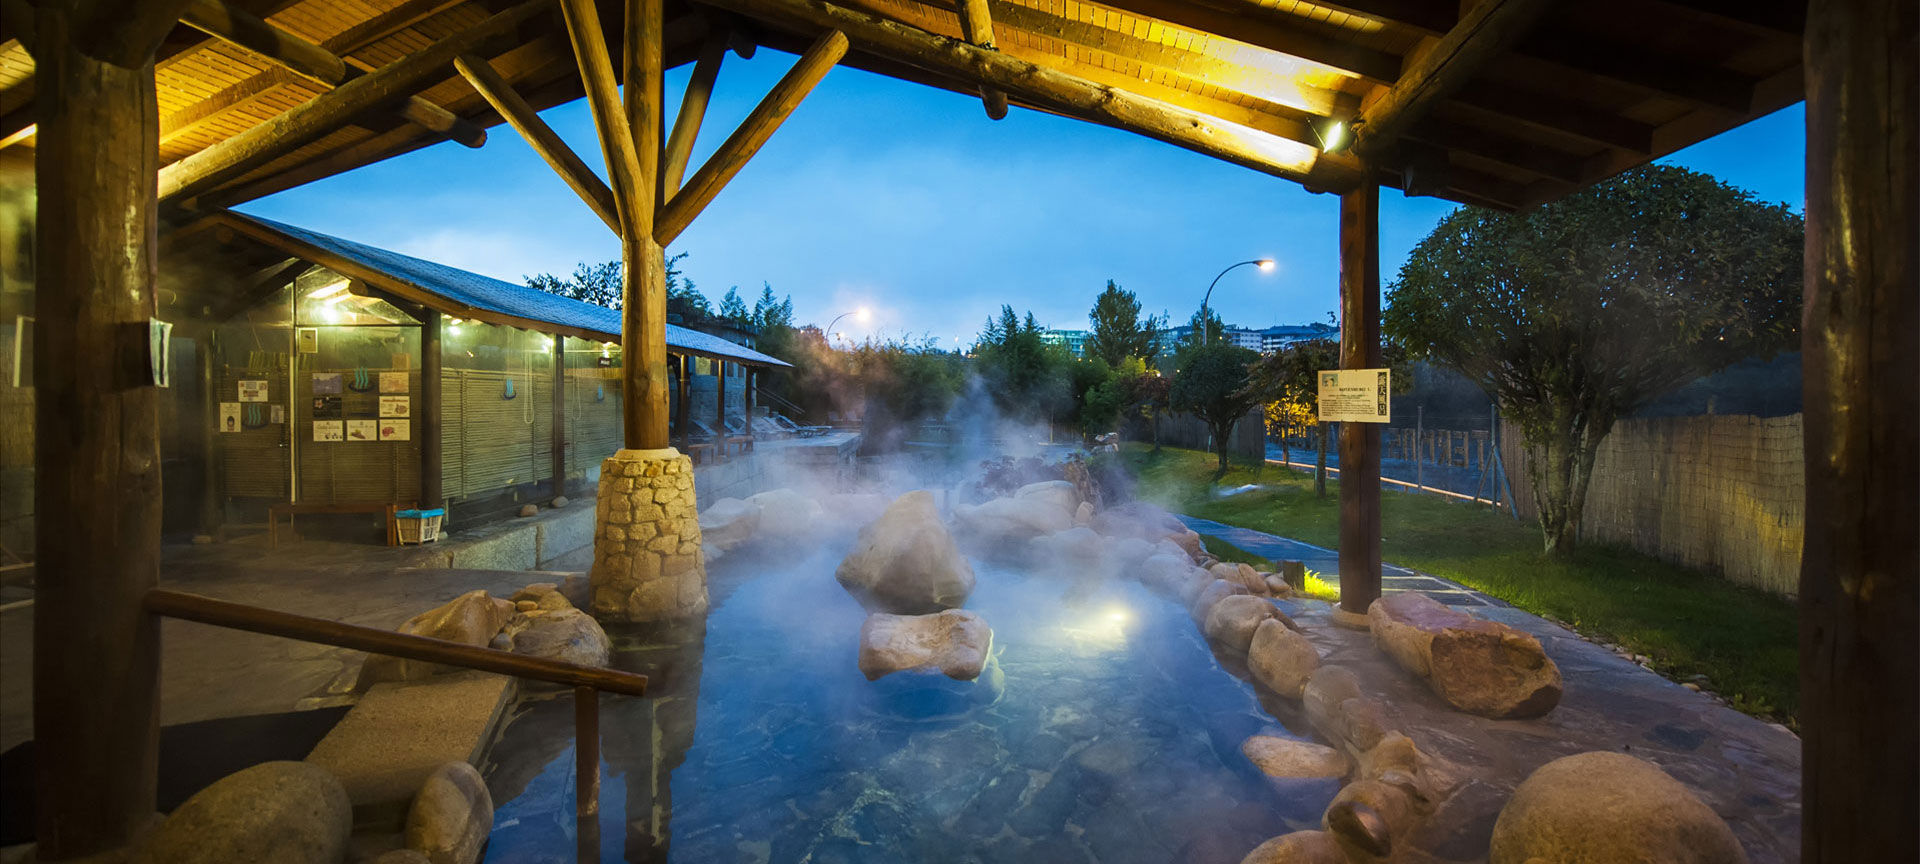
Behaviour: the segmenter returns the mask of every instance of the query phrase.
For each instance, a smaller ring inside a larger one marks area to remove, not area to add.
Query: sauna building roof
[[[664,51],[668,67],[691,62],[711,40],[797,52],[832,23],[851,39],[844,64],[971,95],[998,89],[1011,103],[1126,129],[1334,192],[1368,175],[1384,185],[1461,202],[1514,210],[1550,200],[1800,100],[1805,3],[1781,0],[1619,0],[1603,3],[1484,0],[1477,4],[1415,0],[1102,0],[989,0],[991,58],[965,53],[959,4],[951,0],[669,0]],[[466,0],[233,0],[232,4],[343,61],[341,69],[290,67],[183,23],[166,39],[157,60],[162,202],[230,206],[451,138],[475,147],[501,118],[450,64],[456,53],[482,57],[536,110],[580,98],[581,77],[557,4]],[[0,49],[0,141],[32,139],[33,64],[15,22]],[[394,91],[385,108],[323,122],[300,116],[324,92],[363,85],[372,72],[404,61],[427,67]],[[621,56],[621,3],[600,3],[603,29],[617,65]],[[1415,112],[1398,111],[1435,84],[1443,95]],[[1452,67],[1466,80],[1442,82]],[[1369,151],[1370,127],[1383,147]]]

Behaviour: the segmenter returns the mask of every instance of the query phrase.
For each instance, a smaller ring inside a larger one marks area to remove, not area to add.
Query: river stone
[[[1184,604],[1192,603],[1212,580],[1205,570],[1195,566],[1190,558],[1176,544],[1163,540],[1153,548],[1151,554],[1134,569],[1135,575],[1143,584]]]
[[[420,852],[433,864],[475,864],[493,826],[494,808],[487,785],[477,770],[467,762],[448,762],[429,774],[414,797],[406,816],[404,837],[407,848]]]
[[[1243,655],[1248,652],[1256,630],[1262,622],[1283,617],[1278,608],[1267,599],[1246,594],[1233,594],[1216,602],[1207,616],[1203,631],[1207,638],[1221,648]]]
[[[1241,860],[1241,864],[1347,864],[1348,860],[1328,834],[1317,829],[1295,832],[1270,839],[1262,843],[1250,852]]]
[[[160,825],[144,848],[132,859],[143,864],[230,864],[235,861],[278,864],[339,864],[347,853],[352,826],[352,806],[341,782],[325,769],[306,762],[276,761],[259,764],[219,779],[184,802]]]
[[[1203,628],[1215,604],[1226,597],[1246,593],[1245,588],[1237,583],[1223,580],[1216,580],[1202,587],[1190,607],[1190,616],[1196,625]]]
[[[1489,864],[1610,864],[1614,862],[1660,862],[1664,864],[1747,864],[1747,857],[1728,825],[1681,783],[1646,761],[1621,753],[1599,751],[1564,757],[1541,766],[1516,789],[1493,827]]]
[[[1472,617],[1417,592],[1396,592],[1373,601],[1367,615],[1374,642],[1406,669],[1428,680],[1434,692],[1456,709],[1495,719],[1539,717],[1556,706],[1562,691],[1561,673],[1534,636],[1503,624]]]
[[[815,525],[824,510],[816,500],[791,489],[776,489],[750,496],[746,501],[759,507],[759,517],[756,537],[777,541],[811,541],[815,532]]]
[[[1024,499],[1004,497],[993,499],[974,506],[961,505],[954,508],[955,526],[972,541],[1002,546],[1026,542],[1040,536],[1073,528],[1070,510],[1064,510],[1043,496],[1032,496]]]
[[[711,545],[724,552],[729,551],[752,538],[760,524],[762,514],[760,506],[740,499],[730,498],[720,498],[698,514],[702,543]]]
[[[1094,515],[1094,506],[1089,502],[1082,501],[1078,506],[1075,511],[1073,519],[1075,525],[1080,526],[1090,526]]]
[[[869,610],[911,615],[932,613],[962,605],[975,586],[974,572],[939,517],[931,492],[923,490],[906,493],[889,505],[880,518],[860,531],[854,550],[839,564],[835,579]]]
[[[1305,636],[1288,627],[1278,619],[1268,619],[1258,624],[1248,650],[1248,668],[1256,681],[1277,693],[1291,699],[1300,699],[1308,679],[1321,663],[1318,652]]]
[[[1070,522],[1076,514],[1081,501],[1077,488],[1070,481],[1061,480],[1057,481],[1045,481],[1026,485],[1018,489],[1013,497],[1017,500],[1040,500],[1050,503],[1063,511]]]
[[[398,632],[452,641],[475,646],[486,646],[515,613],[515,605],[511,600],[490,597],[485,590],[475,590],[461,595],[448,603],[414,616],[399,627]],[[442,672],[454,671],[454,667],[381,655],[370,655],[361,668],[357,686],[360,690],[380,682],[420,680]]]
[[[862,627],[858,666],[870,682],[895,672],[920,669],[936,670],[955,680],[972,680],[978,677],[986,663],[991,647],[992,631],[983,618],[970,611],[954,609],[927,615],[897,615],[877,612],[869,615]]]
[[[608,663],[611,649],[610,640],[599,623],[590,615],[578,609],[569,606],[555,610],[534,610],[536,614],[520,613],[509,621],[503,633],[511,637],[513,653],[595,667],[605,667]]]
[[[1242,745],[1242,753],[1268,777],[1291,779],[1326,778],[1344,778],[1349,770],[1348,760],[1338,750],[1318,744],[1287,738],[1261,735],[1249,738]]]

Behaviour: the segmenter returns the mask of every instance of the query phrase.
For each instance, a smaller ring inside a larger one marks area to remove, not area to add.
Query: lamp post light
[[[830,345],[834,332],[833,327],[842,319],[852,314],[857,320],[863,323],[870,319],[870,312],[867,306],[861,306],[855,310],[844,312],[832,319],[825,331]]]
[[[1199,323],[1202,334],[1202,345],[1207,344],[1208,338],[1207,326],[1208,322],[1208,304],[1211,292],[1224,275],[1241,266],[1253,265],[1264,271],[1271,271],[1274,267],[1276,262],[1270,258],[1263,258],[1239,262],[1228,267],[1221,271],[1210,284],[1203,298]]]

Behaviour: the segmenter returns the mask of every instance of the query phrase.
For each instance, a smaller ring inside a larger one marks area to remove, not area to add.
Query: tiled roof
[[[417,288],[448,303],[442,311],[458,314],[464,309],[479,309],[527,322],[527,328],[539,330],[544,323],[591,333],[606,341],[620,340],[621,315],[618,311],[444,265],[255,216],[229,211],[230,215],[280,235],[298,245],[314,248]],[[791,364],[722,338],[672,324],[665,324],[668,351],[716,357],[753,365],[787,367]]]

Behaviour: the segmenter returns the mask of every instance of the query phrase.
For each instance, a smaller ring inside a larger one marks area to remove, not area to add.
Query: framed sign
[[[242,405],[238,402],[222,402],[219,406],[218,431],[228,433],[241,431],[241,423]]]
[[[295,329],[295,338],[297,354],[313,354],[318,353],[318,328],[312,327],[304,327]]]
[[[405,419],[385,419],[378,421],[379,427],[378,436],[381,441],[408,441],[410,436],[410,421]]]
[[[312,392],[317,395],[328,394],[341,394],[343,390],[343,377],[341,373],[333,372],[329,373],[312,373]]]
[[[268,380],[239,380],[238,385],[238,397],[240,402],[268,402]]]
[[[313,424],[313,442],[339,442],[345,440],[344,420],[315,420]]]
[[[404,418],[410,416],[410,396],[379,396],[379,417],[384,418]]]
[[[378,421],[362,419],[346,420],[346,441],[370,441],[377,440],[378,434]]]
[[[1363,369],[1359,370],[1323,370],[1318,373],[1318,419],[1322,422],[1355,422],[1390,423],[1390,369]]]
[[[379,392],[385,394],[404,394],[409,392],[408,372],[402,371],[384,371],[379,373]]]

